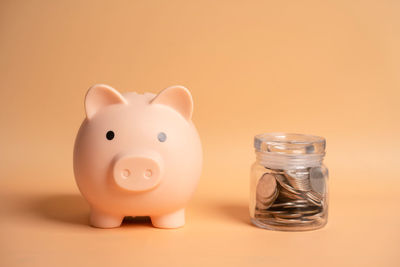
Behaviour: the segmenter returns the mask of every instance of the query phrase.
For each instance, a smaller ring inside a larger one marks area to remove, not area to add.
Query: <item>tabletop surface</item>
[[[247,203],[247,179],[234,179],[229,188],[218,182],[212,183],[200,183],[199,189],[187,209],[186,225],[182,228],[172,230],[158,229],[151,226],[149,218],[127,218],[119,229],[97,229],[88,225],[89,207],[76,188],[73,178],[59,181],[50,179],[38,186],[32,183],[28,174],[24,177],[16,177],[10,176],[0,181],[0,210],[3,216],[0,222],[0,235],[1,239],[0,266],[64,266],[87,265],[108,266],[115,263],[119,266],[138,264],[144,265],[203,266],[207,264],[237,266],[393,266],[399,266],[400,260],[398,256],[400,244],[400,218],[398,210],[400,192],[399,181],[389,180],[384,183],[377,183],[375,179],[366,175],[362,179],[351,174],[338,180],[335,176],[330,178],[330,194],[329,222],[324,229],[306,232],[279,232],[260,229],[250,224]]]

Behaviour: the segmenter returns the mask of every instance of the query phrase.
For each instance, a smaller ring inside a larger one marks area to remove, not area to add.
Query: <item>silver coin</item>
[[[300,200],[304,198],[302,196],[298,194],[294,194],[286,190],[280,190],[279,193],[279,197],[282,198],[286,198],[284,197],[294,200]]]
[[[307,200],[313,204],[318,206],[322,206],[323,204],[322,199],[323,201],[322,195],[319,194],[319,193],[312,191],[308,191],[310,192],[306,192]]]
[[[299,170],[287,170],[285,173],[285,177],[289,183],[294,189],[302,191],[307,191],[311,190],[311,187],[309,177],[309,173],[308,169],[301,169]]]
[[[286,177],[289,176],[293,178],[294,179],[305,179],[309,178],[309,173],[308,169],[290,169],[292,170],[287,170],[285,171],[285,175]]]
[[[295,200],[291,202],[277,203],[272,205],[272,207],[281,207],[290,206],[294,207],[302,205],[303,206],[305,205],[307,208],[307,201],[305,201],[302,199],[300,200]]]
[[[268,214],[269,213],[273,215],[277,214],[281,214],[288,213],[286,211],[282,210],[268,210]]]
[[[316,208],[312,209],[311,209],[308,207],[304,209],[297,210],[296,212],[301,214],[305,216],[311,216],[319,213],[323,210],[321,208],[317,206],[312,206]]]
[[[300,194],[300,192],[296,191],[293,187],[289,185],[284,175],[277,175],[279,174],[275,175],[277,182],[278,180],[279,185],[288,191],[293,194]]]
[[[310,206],[306,204],[298,204],[296,205],[286,205],[282,207],[285,209],[295,209],[298,210],[296,209],[306,208]]]
[[[325,176],[321,168],[322,167],[314,167],[310,169],[310,180],[311,188],[315,191],[323,195],[324,193],[325,195],[325,186],[326,188],[325,180]]]
[[[285,219],[296,219],[302,217],[302,215],[301,214],[293,213],[277,213],[279,214],[274,214],[275,217],[277,217]]]

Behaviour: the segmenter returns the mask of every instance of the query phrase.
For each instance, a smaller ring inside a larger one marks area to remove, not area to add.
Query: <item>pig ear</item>
[[[115,104],[127,104],[126,100],[118,91],[111,87],[107,85],[102,84],[98,84],[89,88],[86,95],[85,100],[85,105],[86,115],[89,120],[101,109],[107,106]]]
[[[170,107],[174,109],[182,115],[186,120],[190,120],[192,116],[193,108],[193,102],[192,97],[190,91],[186,88],[182,86],[171,86],[161,91],[151,102],[151,104],[162,104]]]

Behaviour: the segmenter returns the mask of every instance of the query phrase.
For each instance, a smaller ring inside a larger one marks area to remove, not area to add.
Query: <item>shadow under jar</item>
[[[251,166],[250,213],[252,223],[259,227],[273,230],[290,231],[301,231],[319,229],[327,223],[328,213],[328,170],[323,164],[326,142],[323,137],[302,134],[280,133],[266,133],[255,136],[254,141],[256,156],[256,162]]]

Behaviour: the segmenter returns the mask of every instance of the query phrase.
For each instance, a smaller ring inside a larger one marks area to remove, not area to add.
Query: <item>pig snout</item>
[[[121,188],[126,190],[135,192],[146,191],[154,188],[160,183],[162,175],[162,166],[161,161],[158,156],[140,155],[125,155],[117,157],[114,163],[113,170],[113,178],[116,184]]]

